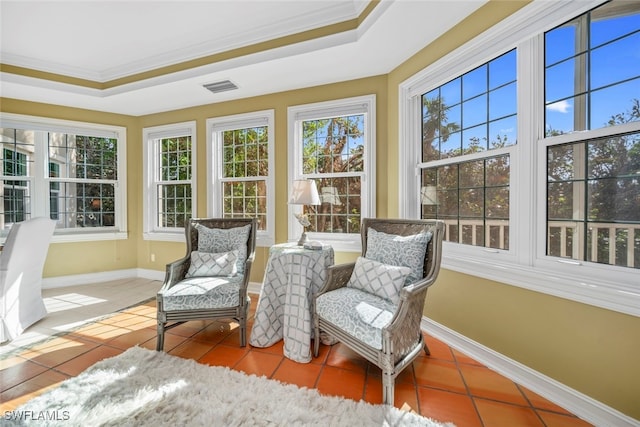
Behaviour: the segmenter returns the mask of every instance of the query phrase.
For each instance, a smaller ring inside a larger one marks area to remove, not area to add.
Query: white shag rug
[[[120,355],[100,361],[76,377],[68,379],[56,388],[31,400],[10,414],[24,419],[19,421],[3,420],[11,425],[28,426],[179,426],[421,426],[435,427],[454,426],[449,423],[440,423],[393,407],[322,395],[314,389],[301,388],[254,375],[248,375],[223,367],[214,367],[139,347],[133,347]]]

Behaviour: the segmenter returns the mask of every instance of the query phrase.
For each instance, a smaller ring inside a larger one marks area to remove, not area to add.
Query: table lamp
[[[289,200],[289,204],[296,205],[320,205],[321,203],[316,185],[315,180],[299,179],[293,181],[292,192]],[[310,225],[310,223],[307,215],[303,213],[294,214],[296,218],[303,228],[302,234],[298,242],[298,246],[303,246],[307,240],[306,227]]]

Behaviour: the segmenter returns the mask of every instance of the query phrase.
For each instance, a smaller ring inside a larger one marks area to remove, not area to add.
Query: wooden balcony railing
[[[554,221],[548,224],[547,237],[547,254],[563,258],[596,262],[633,268],[640,268],[640,224],[618,223],[589,223],[586,231],[582,222],[566,221]],[[498,249],[509,249],[509,224],[507,220],[479,220],[445,220],[445,237],[446,241]]]

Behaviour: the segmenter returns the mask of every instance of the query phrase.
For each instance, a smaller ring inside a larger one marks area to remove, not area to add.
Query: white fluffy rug
[[[28,402],[12,413],[28,418],[14,425],[63,426],[245,426],[289,426],[308,425],[331,426],[451,426],[391,407],[320,395],[316,390],[298,387],[220,367],[214,367],[158,352],[135,347],[118,356],[100,361],[76,377],[66,380],[58,387]]]

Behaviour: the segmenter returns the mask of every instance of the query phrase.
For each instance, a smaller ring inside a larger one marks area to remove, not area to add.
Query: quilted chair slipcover
[[[359,288],[348,285],[357,262],[328,267],[326,282],[313,298],[314,336],[319,338],[321,330],[361,355],[382,370],[383,394],[383,403],[393,405],[395,379],[403,369],[410,365],[423,348],[428,356],[429,351],[424,340],[420,327],[427,290],[435,281],[440,270],[442,241],[444,232],[444,222],[435,220],[363,219],[361,229],[362,257],[367,258],[367,244],[371,234],[388,237],[389,235],[418,237],[424,241],[425,234],[429,237],[423,259],[420,263],[421,273],[419,278],[401,288],[396,302]],[[368,251],[375,252],[377,257],[402,258],[401,265],[416,264],[407,251],[403,251],[396,247],[371,246]],[[320,339],[314,339],[314,356],[318,356]]]
[[[0,343],[14,339],[18,336],[28,327],[44,317],[47,313],[41,293],[43,269],[52,235],[55,227],[55,221],[40,217],[13,224],[9,232],[0,256]]]
[[[186,240],[186,256],[167,265],[165,279],[163,284],[157,295],[157,351],[163,351],[165,331],[187,321],[213,319],[234,319],[239,323],[240,345],[244,347],[246,343],[247,314],[250,306],[250,298],[247,291],[251,268],[255,254],[257,221],[251,218],[192,218],[185,228]]]

